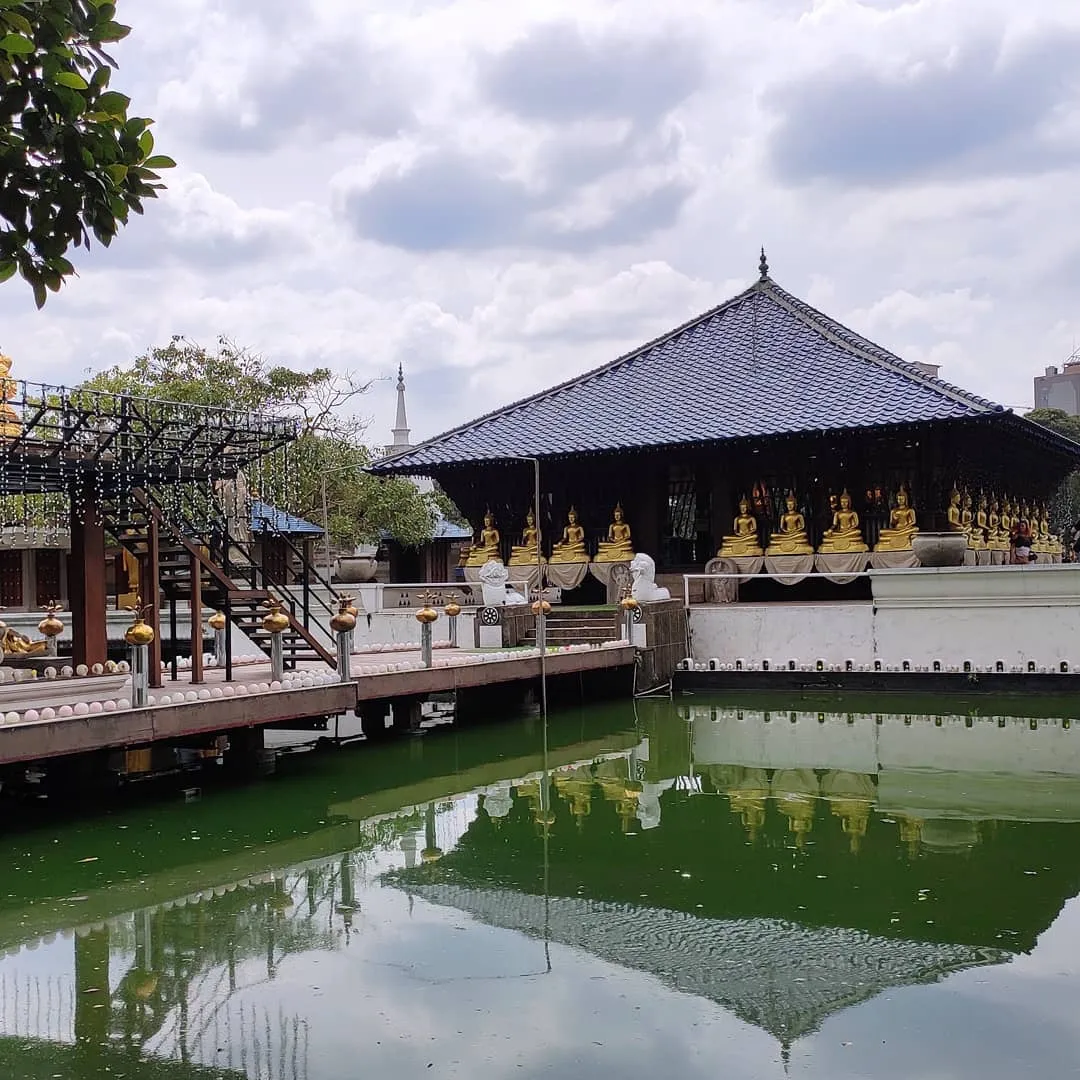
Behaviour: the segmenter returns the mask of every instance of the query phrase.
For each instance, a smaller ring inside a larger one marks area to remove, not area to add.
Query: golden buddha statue
[[[986,494],[983,492],[980,494],[975,515],[975,529],[981,541],[980,547],[985,549],[988,545],[989,535],[988,502]]]
[[[491,560],[502,562],[502,557],[500,548],[501,538],[499,533],[494,524],[494,517],[490,509],[484,514],[484,526],[480,534],[480,540],[471,547],[465,565],[469,567],[481,567]]]
[[[793,492],[789,492],[785,499],[786,511],[781,516],[779,523],[779,530],[772,533],[766,555],[795,555],[812,554],[813,550],[806,532],[805,518],[797,509],[796,499]]]
[[[961,520],[961,527],[968,538],[968,546],[973,549],[981,549],[985,547],[985,541],[981,532],[977,529],[973,507],[973,499],[970,492],[965,492],[962,503]]]
[[[0,352],[0,437],[15,438],[22,434],[23,428],[17,413],[9,403],[11,399],[15,397],[18,391],[16,381],[9,376],[13,360]]]
[[[739,514],[734,520],[734,534],[724,536],[717,557],[761,556],[763,552],[759,541],[757,520],[750,512],[748,499],[743,495],[738,504]]]
[[[912,540],[918,531],[915,510],[910,506],[906,489],[901,485],[896,494],[896,506],[890,511],[889,525],[880,529],[879,538],[874,550],[878,552],[899,551],[911,550]]]
[[[585,535],[583,527],[579,524],[576,510],[572,506],[567,513],[567,524],[564,528],[561,541],[554,543],[549,562],[554,563],[586,563],[590,560],[584,544]]]
[[[526,516],[526,524],[521,537],[521,543],[511,547],[508,565],[513,566],[536,564],[538,557],[538,550],[541,540],[540,532],[536,524],[535,512],[531,507]]]
[[[949,504],[947,508],[946,514],[948,526],[951,531],[963,531],[962,517],[961,498],[960,492],[954,486],[949,495]]]
[[[48,648],[48,641],[43,639],[35,642],[11,628],[1,623],[3,630],[0,640],[0,647],[5,655],[18,657],[44,655]]]
[[[987,545],[990,550],[1008,550],[1008,534],[1001,529],[1000,504],[996,494],[991,497],[987,528]]]
[[[863,541],[858,514],[853,509],[850,495],[845,488],[839,498],[839,505],[833,516],[832,526],[826,530],[818,549],[819,553],[826,554],[868,551],[868,546]]]
[[[1014,517],[1014,508],[1010,498],[1006,496],[1003,500],[1000,521],[1000,529],[1006,539],[1008,540],[1016,523]]]
[[[624,513],[620,504],[616,505],[613,514],[613,520],[609,527],[606,541],[599,541],[597,553],[595,557],[595,562],[630,562],[634,557],[635,553],[632,547],[630,526],[624,522]]]

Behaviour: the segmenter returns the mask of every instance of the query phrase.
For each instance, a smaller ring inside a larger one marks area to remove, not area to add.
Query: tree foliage
[[[354,403],[371,385],[320,367],[308,373],[269,364],[258,354],[222,338],[213,350],[179,337],[174,337],[167,346],[153,348],[127,365],[117,366],[98,374],[84,384],[86,389],[155,397],[184,403],[287,414],[301,419],[301,435],[288,452],[297,479],[296,494],[282,509],[321,524],[324,479],[330,536],[335,543],[344,547],[377,542],[384,532],[405,545],[418,545],[430,539],[444,496],[422,494],[409,479],[376,477],[364,471],[376,456],[362,441],[366,425],[353,411]]]
[[[1025,418],[1052,430],[1075,441],[1080,442],[1080,417],[1073,416],[1061,409],[1049,408],[1037,408],[1025,414]]]
[[[107,247],[132,211],[142,214],[142,204],[162,187],[158,170],[174,166],[172,159],[155,153],[150,119],[127,115],[131,99],[109,87],[115,62],[103,49],[127,36],[131,28],[115,21],[116,5],[106,0],[0,0],[0,282],[18,273],[31,285],[38,308],[44,305],[48,290],[56,292],[75,269],[66,256],[70,246],[89,246],[91,234]]]
[[[1054,527],[1070,541],[1074,531],[1073,524],[1080,520],[1080,470],[1074,470],[1064,481],[1052,501],[1051,511]],[[1075,441],[1080,442],[1080,417],[1072,416],[1063,410],[1051,408],[1037,408],[1025,414],[1025,418],[1039,424]]]

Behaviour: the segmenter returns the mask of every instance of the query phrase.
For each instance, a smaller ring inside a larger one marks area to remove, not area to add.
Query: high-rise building
[[[1080,349],[1065,362],[1061,369],[1054,365],[1047,366],[1043,375],[1034,378],[1034,400],[1035,408],[1059,409],[1073,416],[1080,416]]]

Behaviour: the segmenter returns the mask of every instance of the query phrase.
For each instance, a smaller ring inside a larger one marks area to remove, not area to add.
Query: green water
[[[244,788],[207,790],[193,802],[161,789],[155,799],[51,820],[34,804],[0,803],[0,1080],[107,1077],[255,1080],[442,1077],[780,1078],[1058,1078],[1080,1073],[1080,734],[1062,709],[1009,704],[697,698],[601,708],[553,717],[546,732],[536,719],[284,759],[277,776]]]

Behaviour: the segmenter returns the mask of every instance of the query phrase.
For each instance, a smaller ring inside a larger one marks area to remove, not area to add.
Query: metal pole
[[[345,683],[351,681],[351,649],[350,644],[351,630],[340,630],[336,632],[339,682]]]
[[[536,618],[536,633],[537,643],[540,653],[541,703],[541,715],[543,720],[544,748],[545,756],[547,752],[547,729],[546,722],[548,712],[546,678],[546,620],[543,608],[544,592],[541,538],[540,483],[540,463],[538,458],[533,458],[534,474],[534,502],[536,517],[536,557],[537,585],[540,597],[539,611]]]
[[[130,660],[132,679],[132,702],[134,708],[142,708],[148,706],[149,690],[149,645],[130,645]]]
[[[324,534],[324,547],[326,578],[327,585],[331,583],[332,576],[331,565],[331,553],[328,514],[326,473],[324,472],[321,479],[322,522]]]
[[[423,622],[421,629],[421,641],[422,661],[425,668],[431,668],[433,665],[432,648],[432,624],[428,622]]]
[[[281,682],[284,678],[284,660],[282,632],[273,632],[271,635],[271,673],[272,681],[276,681]]]
[[[457,624],[458,616],[454,615],[448,615],[449,631],[449,640],[451,648],[458,648],[458,628]]]
[[[214,630],[214,652],[216,661],[218,666],[223,666],[225,659],[225,653],[226,647],[225,640],[226,630],[223,628]]]

